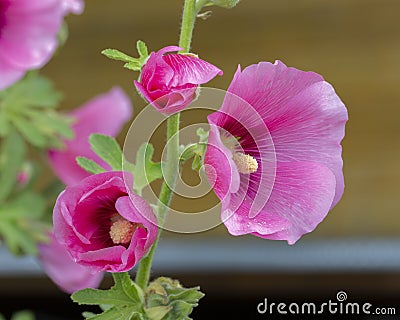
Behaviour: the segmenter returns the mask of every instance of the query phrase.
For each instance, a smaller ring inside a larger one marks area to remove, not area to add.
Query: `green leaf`
[[[3,140],[0,156],[0,202],[4,201],[8,196],[11,192],[17,181],[17,177],[19,170],[21,170],[26,152],[25,145],[19,134],[17,132],[13,132]]]
[[[140,193],[142,189],[152,182],[158,179],[162,178],[162,174],[161,163],[156,163],[152,161],[152,157],[154,153],[154,147],[148,143],[143,143],[139,148],[136,155],[136,163],[133,170],[134,182],[134,189]]]
[[[4,316],[0,313],[0,320],[6,320]]]
[[[113,273],[113,277],[115,282],[115,285],[117,289],[122,289],[122,290],[130,299],[134,301],[143,302],[144,300],[144,294],[142,289],[134,282],[132,280],[127,272],[123,272],[125,273]]]
[[[39,148],[43,148],[45,147],[47,143],[47,139],[46,137],[40,130],[36,125],[27,119],[22,117],[15,117],[11,120],[15,126],[21,133],[27,141],[31,143],[33,145]]]
[[[26,254],[36,255],[37,251],[36,244],[26,231],[19,228],[17,226],[14,222],[10,221],[0,221],[0,232],[11,253],[18,255],[22,253],[28,253]]]
[[[137,59],[132,57],[118,50],[114,49],[106,49],[101,52],[101,53],[107,57],[111,59],[126,62],[131,62],[139,60]]]
[[[85,315],[86,319],[103,320],[125,319],[126,320],[137,319],[144,320],[141,314],[144,301],[144,294],[141,288],[133,282],[128,273],[113,273],[113,276],[115,284],[109,290],[85,289],[74,293],[71,297],[73,301],[79,304],[94,305],[107,305],[107,308],[100,314],[93,315],[92,313],[86,313]]]
[[[114,307],[112,308],[107,310],[100,314],[94,315],[93,314],[89,317],[86,317],[86,319],[97,320],[117,320],[115,319],[124,320],[128,320],[135,319],[134,317],[138,314],[138,313],[135,308],[136,307],[128,307],[121,309],[123,310]],[[136,319],[140,319],[141,318],[136,318]],[[86,315],[90,315],[89,313]]]
[[[34,314],[30,311],[26,310],[22,310],[24,311],[15,312],[11,319],[12,320],[34,320],[35,318]]]
[[[10,129],[10,125],[5,111],[0,107],[0,137],[4,137],[5,136],[9,133]]]
[[[27,191],[14,198],[13,200],[7,203],[0,207],[0,220],[16,220],[22,218],[28,218],[39,219],[43,214],[45,210],[46,206],[46,200],[39,194]]]
[[[93,134],[89,137],[89,141],[91,145],[92,150],[101,158],[111,166],[113,170],[118,171],[122,171],[122,166],[123,158],[122,151],[119,145],[115,139],[109,136],[98,134]]]
[[[46,204],[45,198],[41,195],[28,191],[26,191],[0,207],[0,238],[3,238],[10,251],[15,254],[37,254],[36,240],[43,239],[43,235],[47,229],[45,224],[41,220],[45,212]]]
[[[90,159],[83,157],[80,156],[75,159],[80,167],[90,173],[95,174],[101,173],[107,171],[99,165],[94,161]]]
[[[51,138],[55,135],[61,136],[67,139],[71,139],[74,138],[74,134],[71,128],[72,119],[65,116],[60,115],[52,110],[47,111],[49,112],[40,112],[36,111],[32,112],[27,112],[30,118],[38,129],[46,136]]]

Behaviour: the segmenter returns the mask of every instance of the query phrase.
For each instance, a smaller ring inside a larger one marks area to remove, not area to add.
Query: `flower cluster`
[[[317,74],[288,67],[279,60],[274,63],[261,62],[236,71],[220,109],[207,117],[210,127],[206,151],[195,155],[203,159],[207,177],[222,205],[221,220],[232,235],[249,234],[270,240],[284,240],[292,245],[305,234],[314,230],[341,198],[344,190],[343,165],[341,144],[348,115],[346,108],[330,84]],[[53,212],[53,231],[49,235],[49,242],[39,245],[39,256],[47,273],[61,289],[70,293],[83,288],[99,286],[104,272],[120,273],[130,271],[150,250],[159,235],[158,220],[150,204],[133,190],[142,193],[133,185],[135,169],[122,171],[119,163],[117,169],[93,151],[88,140],[91,134],[96,133],[116,137],[132,116],[131,101],[119,87],[111,91],[94,98],[70,113],[74,138],[63,141],[63,149],[48,149],[48,160],[55,173],[66,187],[57,199]],[[0,90],[5,89],[24,76],[27,71],[39,68],[48,62],[58,46],[58,34],[65,16],[70,13],[80,14],[84,8],[81,0],[0,0]],[[193,54],[183,52],[181,47],[169,46],[151,54],[140,52],[140,60],[118,53],[115,58],[131,63],[133,70],[141,70],[140,77],[134,84],[139,93],[160,113],[171,116],[185,109],[197,98],[200,86],[223,74],[219,68]],[[90,174],[79,166],[76,160],[78,156],[86,160],[95,174]],[[238,1],[210,1],[207,5],[234,6]],[[29,179],[23,171],[18,178],[23,186]],[[121,162],[123,156],[117,143],[111,139],[117,147]],[[104,153],[113,153],[108,147]]]

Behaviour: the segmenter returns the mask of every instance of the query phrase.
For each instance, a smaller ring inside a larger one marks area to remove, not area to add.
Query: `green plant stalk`
[[[162,226],[171,201],[173,196],[173,191],[179,171],[179,131],[180,113],[177,113],[169,117],[167,121],[167,158],[165,166],[165,172],[164,181],[159,195],[158,212],[158,222],[159,226]],[[182,48],[181,53],[188,53],[190,48],[195,20],[196,17],[195,0],[185,0],[182,21],[179,45]],[[157,237],[147,255],[140,261],[135,281],[142,289],[146,289],[150,276],[152,263],[155,251],[159,241],[162,229],[159,228]]]

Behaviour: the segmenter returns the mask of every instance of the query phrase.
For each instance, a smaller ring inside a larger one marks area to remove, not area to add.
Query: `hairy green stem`
[[[158,223],[160,227],[158,233],[157,238],[146,256],[140,261],[135,281],[142,289],[146,289],[150,276],[151,268],[154,254],[160,238],[161,232],[161,226],[163,225],[167,211],[173,196],[173,191],[179,171],[179,130],[180,114],[176,113],[168,118],[167,123],[167,156],[164,174],[164,181],[159,195],[158,212]],[[185,0],[182,21],[179,45],[183,50],[180,52],[185,53],[189,52],[196,15],[195,6],[196,0]]]

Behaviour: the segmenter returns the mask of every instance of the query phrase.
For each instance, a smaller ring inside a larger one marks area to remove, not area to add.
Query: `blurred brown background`
[[[399,118],[400,96],[398,87],[400,82],[400,2],[396,0],[340,0],[332,1],[310,0],[244,0],[233,10],[212,7],[213,15],[206,21],[198,20],[195,29],[192,51],[224,70],[224,76],[215,79],[207,85],[226,90],[239,63],[244,66],[261,61],[281,60],[288,65],[304,70],[313,70],[323,75],[328,82],[332,83],[348,108],[350,120],[346,129],[347,133],[343,145],[343,152],[346,189],[342,200],[315,232],[307,237],[311,239],[326,236],[397,236],[400,228],[400,204],[398,183],[400,176],[400,133]],[[135,55],[135,44],[138,39],[144,40],[153,52],[164,46],[177,44],[178,40],[182,1],[162,0],[132,1],[122,0],[87,1],[83,16],[69,16],[70,37],[65,46],[43,71],[65,94],[64,109],[74,108],[98,93],[104,92],[116,84],[122,86],[132,98],[136,115],[145,105],[132,86],[137,74],[122,68],[122,64],[107,59],[99,53],[106,48],[117,48],[129,54]],[[225,234],[224,227],[210,233]]]

